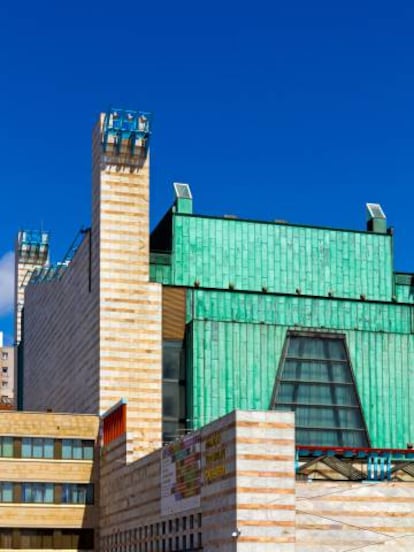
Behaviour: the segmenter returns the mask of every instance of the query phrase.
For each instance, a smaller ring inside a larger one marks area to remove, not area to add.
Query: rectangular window
[[[2,372],[3,374],[7,374],[8,372],[8,367],[2,367]]]
[[[50,438],[38,438],[22,437],[22,458],[53,458],[54,454],[54,440]]]
[[[3,351],[2,354],[2,360],[8,360],[8,352]]]
[[[62,459],[87,460],[93,460],[94,445],[94,441],[90,440],[72,439],[62,439]]]
[[[3,457],[13,457],[13,437],[0,437],[0,456]]]
[[[93,484],[62,484],[62,504],[93,504],[94,497],[93,496]]]
[[[13,502],[13,483],[9,482],[0,482],[0,502],[5,503],[9,503]]]
[[[22,483],[22,502],[27,503],[54,503],[54,483]]]

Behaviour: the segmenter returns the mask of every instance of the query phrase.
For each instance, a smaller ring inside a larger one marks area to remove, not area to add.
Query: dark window
[[[54,483],[22,483],[22,502],[27,503],[54,503]]]
[[[90,440],[72,439],[62,439],[62,459],[87,460],[93,460],[94,441]]]
[[[183,343],[180,341],[169,340],[163,342],[163,389],[162,393],[163,407],[163,442],[169,442],[174,440],[181,433],[185,431],[185,367]]]
[[[369,446],[367,433],[359,401],[344,337],[336,334],[328,335],[310,335],[289,333],[278,374],[272,401],[271,408],[279,410],[290,410],[295,412],[296,440],[298,445],[342,446],[365,447]]]
[[[93,504],[94,497],[93,496],[93,484],[62,484],[62,504]]]
[[[54,440],[50,438],[40,438],[22,437],[22,458],[54,458]]]
[[[1,528],[0,531],[0,548],[3,549],[11,549],[13,548],[12,543],[13,545],[13,533],[12,529],[5,529]]]
[[[0,502],[4,503],[5,502],[13,502],[13,483],[9,482],[0,482]]]
[[[13,457],[13,437],[0,437],[0,456],[5,457]]]

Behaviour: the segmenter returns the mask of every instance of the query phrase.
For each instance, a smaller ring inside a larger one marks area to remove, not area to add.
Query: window
[[[62,459],[87,460],[93,460],[94,445],[94,441],[90,440],[72,439],[62,439]]]
[[[3,351],[2,354],[2,360],[8,360],[8,352]]]
[[[54,483],[22,483],[22,502],[27,503],[53,503],[54,499]]]
[[[170,340],[163,341],[163,378],[162,399],[163,403],[162,407],[163,417],[163,442],[168,442],[172,441],[176,438],[180,431],[185,429],[185,358],[182,341]]]
[[[9,482],[0,482],[0,502],[4,503],[13,502],[13,483]]]
[[[2,368],[2,372],[3,374],[7,374],[8,372],[8,367],[4,366]]]
[[[54,458],[54,440],[50,438],[37,438],[23,437],[22,442],[22,458]]]
[[[0,437],[0,456],[3,457],[13,457],[13,437]]]
[[[305,334],[292,332],[288,334],[281,365],[279,369],[271,406],[272,409],[294,411],[296,418],[296,442],[300,445],[369,447],[368,437],[359,401],[344,337],[337,334]]]
[[[93,504],[94,497],[93,496],[93,484],[63,484],[62,489],[62,504]]]
[[[8,386],[8,382],[6,381],[2,381],[2,387],[5,388]]]

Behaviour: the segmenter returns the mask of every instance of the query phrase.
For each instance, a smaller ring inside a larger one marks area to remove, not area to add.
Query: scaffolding
[[[374,449],[370,448],[301,446],[297,445],[296,450],[296,471],[298,479],[312,480],[316,479],[321,480],[381,481],[414,481],[414,449]]]
[[[37,284],[48,281],[60,280],[72,261],[79,247],[83,240],[84,234],[90,231],[90,229],[81,227],[64,256],[63,259],[55,264],[50,264],[41,268],[36,268],[31,272],[29,282],[30,285]]]

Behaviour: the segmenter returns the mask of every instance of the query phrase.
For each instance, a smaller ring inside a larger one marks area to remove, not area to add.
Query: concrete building
[[[11,346],[5,346],[3,340],[3,332],[0,332],[0,348],[1,370],[1,374],[0,383],[1,387],[0,398],[0,409],[13,409],[15,405],[15,348]]]
[[[0,461],[1,471],[0,494],[0,550],[24,549],[29,550],[38,549],[95,550],[95,530],[98,525],[97,488],[96,458],[98,441],[99,420],[97,416],[15,412],[0,412]]]
[[[92,221],[74,255],[57,266],[36,268],[25,288],[20,370],[22,385],[20,398],[25,410],[82,413],[101,417],[98,550],[152,552],[189,550],[327,552],[361,548],[411,550],[414,498],[413,343],[413,275],[397,273],[393,265],[393,236],[380,205],[367,204],[367,228],[358,231],[195,215],[190,186],[176,182],[174,203],[150,235],[149,228],[149,114],[112,109],[100,118],[93,135]]]

